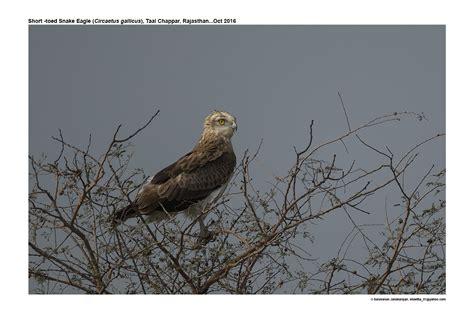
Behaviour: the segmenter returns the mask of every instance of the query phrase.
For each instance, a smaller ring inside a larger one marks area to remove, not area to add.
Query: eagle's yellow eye
[[[224,125],[225,124],[225,120],[223,119],[221,119],[218,121],[220,125]]]

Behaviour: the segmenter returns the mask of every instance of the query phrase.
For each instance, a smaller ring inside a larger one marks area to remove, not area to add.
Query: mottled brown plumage
[[[189,214],[195,216],[222,194],[231,176],[236,164],[236,159],[231,142],[231,138],[237,127],[235,118],[227,112],[214,111],[206,117],[202,134],[192,151],[181,157],[174,163],[165,168],[147,180],[138,193],[135,202],[116,212],[113,218],[117,221],[122,221],[141,214],[147,216],[147,221],[159,221],[185,210]]]

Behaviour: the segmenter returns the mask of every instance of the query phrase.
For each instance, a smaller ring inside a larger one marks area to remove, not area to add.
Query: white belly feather
[[[186,214],[189,218],[195,218],[198,216],[206,209],[211,205],[222,195],[226,188],[227,184],[222,185],[222,186],[215,190],[211,193],[205,198],[197,203],[192,205],[185,210]]]

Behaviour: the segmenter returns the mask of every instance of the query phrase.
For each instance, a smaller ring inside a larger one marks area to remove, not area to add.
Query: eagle
[[[138,192],[134,201],[127,206],[115,212],[113,218],[114,224],[121,223],[128,219],[142,215],[147,223],[158,222],[174,216],[180,212],[185,212],[188,217],[194,218],[198,217],[202,237],[208,234],[204,222],[203,212],[222,195],[233,173],[236,163],[236,158],[231,141],[232,136],[237,129],[236,118],[226,111],[214,111],[205,118],[202,132],[196,144],[192,150],[174,162],[146,180]]]

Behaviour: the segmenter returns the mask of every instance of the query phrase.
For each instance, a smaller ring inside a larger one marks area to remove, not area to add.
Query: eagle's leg
[[[201,215],[198,219],[199,224],[200,228],[199,237],[196,242],[193,248],[193,249],[197,249],[201,248],[205,246],[211,241],[212,241],[215,235],[214,231],[210,231],[204,222],[205,215]]]
[[[199,216],[198,221],[199,222],[200,230],[199,237],[203,240],[207,239],[211,236],[211,232],[208,229],[204,222],[205,217],[203,214]]]

